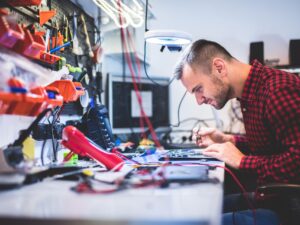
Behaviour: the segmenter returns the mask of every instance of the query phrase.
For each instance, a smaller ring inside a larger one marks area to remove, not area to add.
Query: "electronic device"
[[[202,153],[203,149],[197,148],[193,149],[177,149],[167,150],[167,152],[159,158],[159,161],[188,161],[203,160],[208,161],[206,160],[213,161],[218,160],[212,157],[203,155]]]
[[[67,125],[71,125],[76,127],[82,132],[90,139],[98,145],[107,151],[109,151],[115,146],[114,139],[108,116],[108,112],[106,106],[99,104],[94,105],[96,106],[91,106],[83,116],[81,120],[72,120],[66,121],[66,125],[65,124],[59,123],[50,124],[40,123],[35,126],[32,133],[33,138],[37,140],[43,140],[55,138],[56,139],[62,139],[62,132],[64,128]]]
[[[73,126],[67,126],[63,129],[62,140],[62,144],[73,152],[79,155],[83,156],[87,156],[99,162],[103,165],[109,170],[113,170],[117,171],[121,169],[123,165],[123,160],[118,156],[116,154],[107,152],[103,149],[98,146],[90,140],[80,131],[75,127]]]
[[[32,137],[36,140],[43,140],[52,139],[52,138],[60,140],[62,137],[62,131],[65,126],[64,124],[60,123],[48,124],[42,123],[38,123],[36,127],[33,129],[32,133]]]
[[[257,60],[261,63],[264,64],[264,42],[260,41],[262,42],[254,42],[250,43],[250,50],[249,63],[250,63],[254,60],[256,59]]]
[[[103,148],[108,151],[112,149],[115,146],[114,139],[112,132],[112,130],[108,116],[108,112],[106,107],[103,105],[96,104],[95,106],[89,108],[89,110],[84,114],[82,119],[82,123],[84,127],[84,132],[88,138]]]
[[[125,77],[113,75],[109,75],[107,78],[106,99],[108,107],[110,122],[111,120],[112,130],[114,134],[123,134],[135,132],[141,132],[140,125],[140,121],[141,115],[139,106],[131,77]],[[169,87],[167,86],[169,78],[153,77],[153,80],[163,86],[159,86],[153,83],[148,78],[141,78],[138,83],[138,87],[143,101],[143,106],[145,113],[149,118],[155,128],[169,128]]]
[[[165,166],[162,170],[164,175],[163,175],[166,182],[203,182],[208,181],[208,172],[209,168],[208,166],[204,166],[200,165],[202,166]]]

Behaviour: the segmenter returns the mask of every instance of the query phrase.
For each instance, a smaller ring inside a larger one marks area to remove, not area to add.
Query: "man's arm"
[[[268,124],[274,132],[276,140],[279,140],[281,152],[280,154],[268,156],[244,156],[241,161],[239,168],[243,170],[251,170],[256,172],[262,180],[266,181],[291,182],[300,182],[300,87],[295,84],[295,86],[285,87],[275,91],[268,99],[266,104],[265,117]]]
[[[248,141],[245,135],[234,135],[233,137],[234,141],[235,142],[233,142],[238,149],[245,154],[246,154],[250,153],[249,144],[248,146]]]

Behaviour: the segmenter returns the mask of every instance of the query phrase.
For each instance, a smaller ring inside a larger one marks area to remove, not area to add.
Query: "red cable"
[[[139,84],[141,80],[141,70],[140,61],[137,56],[136,50],[132,40],[130,32],[129,32],[127,28],[126,31],[126,35],[129,40],[128,46],[130,49],[130,46],[133,50],[135,62],[137,66],[137,72],[138,70],[137,74],[138,82]],[[142,137],[145,138],[146,138],[144,128],[144,117],[140,117],[140,125],[142,132]],[[140,109],[140,113],[142,114],[142,109]],[[132,62],[131,63],[132,65]]]
[[[141,113],[141,118],[143,118],[145,114],[143,108],[142,103],[142,99],[138,89],[136,81],[134,77],[135,77],[134,70],[133,70],[131,58],[128,52],[127,45],[127,43],[125,41],[125,37],[123,28],[121,28],[121,37],[125,50],[124,55],[125,53],[125,58],[130,70],[133,82],[135,93],[137,97],[138,102],[140,107]],[[144,130],[143,123],[140,119],[140,125],[142,130]]]
[[[139,58],[138,58],[136,49],[134,43],[133,45],[133,41],[130,33],[128,29],[126,29],[126,33],[129,40],[129,43],[133,50],[134,55],[138,71],[138,80],[139,84],[141,80],[141,64]]]
[[[129,38],[129,42],[131,49],[133,49],[134,56],[135,62],[137,66],[137,72],[138,70],[137,76],[138,74],[137,80],[138,78],[138,83],[142,82],[141,81],[141,68],[140,61],[137,55],[136,48],[135,50],[135,45],[133,43],[131,35],[128,29],[126,29],[126,35],[128,40]],[[140,117],[139,119],[140,125],[142,136],[142,138],[146,138],[146,136],[144,126],[144,117]],[[142,114],[142,110],[140,110],[141,115]]]
[[[161,147],[160,143],[159,143],[158,139],[151,122],[148,117],[145,113],[143,108],[142,107],[142,99],[138,89],[136,81],[134,77],[134,72],[131,64],[128,63],[130,70],[132,74],[134,88],[137,96],[138,101],[142,111],[142,115],[145,119],[148,126],[150,130],[153,140],[155,143],[157,147]],[[128,58],[128,54],[129,53],[125,54],[128,61],[130,61],[130,58]]]
[[[142,99],[138,89],[137,83],[135,79],[135,74],[134,70],[132,66],[132,62],[127,48],[127,44],[125,41],[125,37],[124,30],[121,26],[121,35],[122,43],[124,44],[125,52],[124,50],[126,60],[130,70],[133,82],[134,88],[141,110],[142,116],[144,117],[147,124],[151,133],[153,140],[157,147],[161,147],[156,134],[150,120],[149,119],[145,113],[143,109],[142,103]],[[120,22],[122,26],[122,19],[120,15]],[[120,6],[120,0],[118,1],[118,5]]]
[[[123,28],[119,28],[121,29],[120,35],[121,33],[121,40],[123,45],[125,49],[124,52],[124,56],[127,51],[127,46],[125,41],[125,37]],[[141,117],[143,116],[139,117],[139,123],[142,135],[142,138],[145,138],[144,125],[143,117]],[[121,15],[120,5],[120,1],[118,1],[119,11],[119,19],[121,26],[123,23]],[[140,112],[141,116],[143,114],[142,111],[142,103],[139,102],[140,108]],[[126,60],[128,61],[127,64],[132,64],[131,59],[131,57],[129,57],[130,59],[130,61]],[[138,69],[140,69],[140,67],[139,65],[138,68]],[[131,75],[134,76],[136,75]],[[140,74],[140,70],[139,71]],[[139,80],[140,82],[140,79]],[[135,91],[136,93],[136,90]]]

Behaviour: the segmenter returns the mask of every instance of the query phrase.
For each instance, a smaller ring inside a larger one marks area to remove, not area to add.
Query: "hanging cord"
[[[150,77],[147,71],[146,63],[147,47],[147,43],[145,39],[144,42],[144,52],[143,59],[144,63],[143,63],[144,65],[143,66],[146,77],[153,83],[158,86],[165,87],[169,86],[169,85],[174,81],[175,77],[174,75],[172,78],[167,84],[163,85],[162,85],[158,83]],[[147,24],[148,20],[148,0],[146,0],[145,9],[145,32],[149,31],[148,30]]]
[[[174,125],[170,124],[170,127],[179,127],[181,123],[180,118],[180,109],[183,101],[187,93],[187,91],[185,91],[179,103],[177,111],[177,124]]]
[[[57,107],[55,114],[53,111],[53,119],[51,125],[52,142],[54,158],[54,161],[57,161],[57,153],[59,145],[59,143],[57,139],[56,140],[56,145],[55,147],[54,140],[54,127],[55,123],[59,121],[60,115],[63,110],[64,106],[60,106],[62,107]]]
[[[41,156],[40,154],[41,162],[42,166],[44,166],[44,151],[47,140],[45,140],[47,139],[43,140],[43,143],[41,149]]]
[[[57,119],[56,116],[59,112],[60,111],[60,107],[58,107],[54,109],[51,113],[51,114],[47,119],[48,123],[51,127],[51,136],[52,144],[53,158],[53,162],[56,162],[57,161],[56,152],[57,147],[55,146],[54,133],[54,124],[55,124]],[[52,122],[50,121],[50,117],[51,115],[52,117]]]
[[[135,77],[136,77],[135,74],[132,64],[131,58],[127,50],[127,44],[125,38],[125,33],[123,28],[121,28],[121,38],[124,43],[125,53],[125,57],[130,70],[134,88],[137,98],[139,105],[141,109],[142,117],[144,117],[147,124],[151,132],[151,133],[153,140],[157,147],[161,147],[161,145],[158,140],[158,138],[155,132],[152,124],[145,112],[143,108],[141,95],[139,91],[137,83]],[[122,22],[122,18],[120,17],[121,22]],[[117,1],[120,2],[120,1],[121,0]]]
[[[11,145],[13,146],[20,146],[31,133],[33,129],[37,126],[40,121],[49,111],[52,111],[50,110],[52,109],[48,108],[46,109],[38,115],[36,119],[32,122],[28,129],[27,129],[23,132],[21,134],[17,140]]]
[[[134,56],[133,58],[137,67],[137,75],[138,83],[140,83],[141,79],[141,65],[139,58],[138,58],[134,43],[133,42],[131,35],[128,29],[126,29],[126,32],[127,38],[129,41],[128,46],[132,48],[133,50]],[[140,117],[139,120],[142,136],[144,138],[146,138],[145,130],[144,119],[143,117]],[[140,108],[140,113],[142,116],[142,112]]]
[[[145,74],[148,79],[153,83],[158,86],[162,87],[166,87],[170,85],[175,79],[177,77],[173,76],[171,79],[167,84],[163,85],[158,83],[150,77],[147,71],[146,62],[147,46],[146,39],[144,42],[144,57],[143,55],[144,64],[143,62],[144,66],[143,64]]]
[[[144,117],[147,124],[151,132],[151,134],[153,138],[153,140],[157,146],[157,147],[161,147],[160,142],[159,144],[158,138],[155,132],[152,124],[148,117],[145,113],[142,104],[142,98],[140,93],[138,87],[137,83],[135,79],[135,74],[130,57],[128,52],[126,51],[126,54],[125,54],[127,62],[128,65],[130,70],[133,82],[134,89],[137,97],[137,99],[141,109],[142,109],[142,116]],[[122,29],[121,28],[122,35],[122,39],[126,44],[125,39],[124,30]],[[125,49],[127,50],[127,46],[125,44]]]
[[[122,51],[122,56],[123,74],[123,81],[125,81],[125,51],[127,51],[127,46],[125,41],[124,32],[122,27],[120,27],[120,32]],[[143,116],[139,118],[139,123],[143,139],[145,136],[145,128]],[[136,63],[138,71],[138,79],[140,82],[141,71],[140,67],[140,63],[138,59],[138,57],[136,57]],[[134,49],[134,53],[136,54],[136,52],[134,48],[134,45],[131,38],[129,31],[126,29],[127,38],[130,40],[131,47]],[[123,12],[119,11],[119,21],[121,25],[123,24],[123,20],[121,14]],[[119,0],[118,3],[119,8],[121,7],[121,3]],[[142,107],[140,107],[140,113],[142,116]],[[129,48],[129,43],[128,46]],[[131,57],[130,58],[131,60]],[[141,104],[142,106],[142,103]]]
[[[145,9],[145,32],[149,31],[148,30],[148,26],[147,28],[148,25],[147,23],[148,21],[148,8],[149,4],[148,6],[148,0],[146,0]]]

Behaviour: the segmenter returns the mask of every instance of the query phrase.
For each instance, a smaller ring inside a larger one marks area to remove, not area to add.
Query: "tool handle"
[[[83,133],[79,131],[76,127],[72,126],[67,126],[63,129],[62,140],[63,138],[62,144],[73,152],[82,156],[87,156],[99,162],[104,165],[107,169],[111,170],[113,169],[117,171],[121,169],[123,165],[123,160],[118,156],[116,154],[107,152],[102,149],[98,146],[92,143],[92,141],[87,138],[86,137]]]

